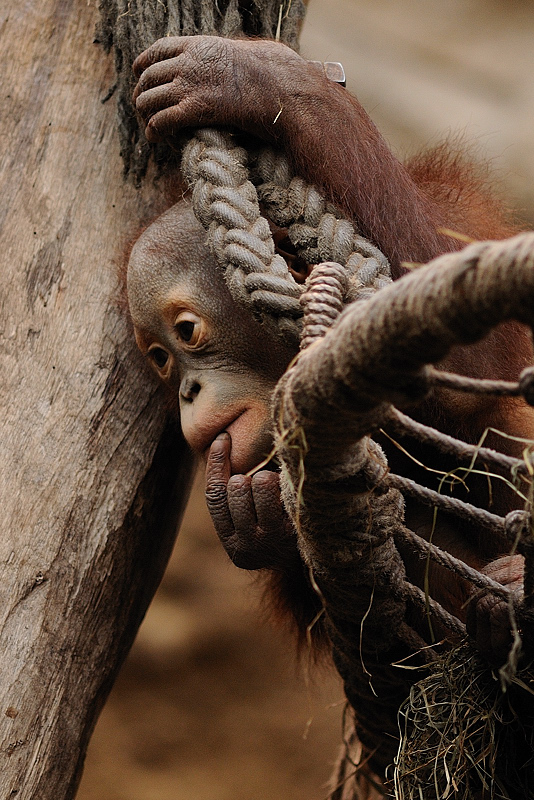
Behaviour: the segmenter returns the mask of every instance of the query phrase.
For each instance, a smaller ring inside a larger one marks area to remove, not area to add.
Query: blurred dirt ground
[[[260,592],[250,577],[231,566],[218,543],[205,510],[198,480],[169,568],[97,726],[89,751],[78,800],[299,800],[321,800],[328,794],[324,786],[341,740],[342,690],[336,677],[325,668],[309,669],[305,661],[297,670],[291,639],[267,624],[258,609]],[[493,168],[520,215],[531,224],[534,220],[534,6],[527,0],[338,0],[311,0],[302,42],[302,53],[309,58],[343,61],[349,84],[398,153],[405,154],[458,132],[475,145],[476,156],[491,159]]]

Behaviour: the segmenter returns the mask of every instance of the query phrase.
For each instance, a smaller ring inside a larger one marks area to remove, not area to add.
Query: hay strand
[[[413,686],[408,699],[399,711],[400,744],[395,766],[395,800],[475,800],[514,800],[534,797],[534,671],[530,665],[517,672],[504,692],[498,674],[466,643],[450,651],[430,667],[430,674]]]

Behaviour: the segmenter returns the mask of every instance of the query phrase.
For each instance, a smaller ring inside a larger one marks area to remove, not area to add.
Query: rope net
[[[437,370],[429,365],[443,358],[454,344],[475,342],[503,319],[513,318],[530,324],[534,285],[534,235],[527,235],[502,243],[482,243],[445,257],[393,285],[385,257],[310,186],[292,174],[285,156],[269,147],[249,146],[245,151],[231,134],[200,129],[183,151],[182,170],[192,189],[193,205],[235,300],[279,334],[300,341],[301,356],[278,384],[274,412],[283,499],[297,529],[300,549],[325,608],[336,666],[344,681],[347,698],[355,711],[355,732],[340,769],[350,776],[331,796],[355,799],[376,793],[370,771],[383,776],[391,763],[396,763],[391,789],[399,798],[469,796],[482,787],[488,798],[507,797],[518,785],[509,766],[505,776],[495,774],[495,766],[510,749],[511,726],[505,728],[508,735],[487,734],[500,750],[482,747],[480,737],[463,736],[470,743],[448,765],[441,742],[433,756],[443,767],[439,773],[428,767],[429,747],[413,732],[435,730],[435,721],[406,708],[406,697],[416,698],[414,672],[392,666],[410,661],[410,667],[433,668],[432,676],[447,674],[435,642],[437,634],[456,644],[466,640],[465,624],[420,587],[407,580],[402,556],[408,553],[452,573],[482,593],[489,593],[507,606],[516,639],[499,677],[508,694],[496,694],[491,669],[485,664],[486,683],[465,719],[498,718],[514,694],[510,687],[518,678],[520,652],[531,652],[532,554],[530,523],[530,479],[533,469],[527,446],[523,460],[487,447],[463,442],[410,418],[401,410],[423,398],[430,389],[534,400],[534,370],[527,370],[514,382],[478,380]],[[383,434],[431,447],[455,465],[444,485],[464,485],[466,475],[484,472],[521,487],[526,509],[502,516],[392,471],[376,438]],[[412,500],[487,533],[506,552],[521,552],[525,561],[524,593],[522,597],[425,539],[404,524],[404,504]],[[316,265],[304,286],[297,284],[275,250],[265,216],[286,229],[299,257]],[[480,683],[480,658],[469,644],[471,669],[462,671],[465,680]],[[525,730],[534,731],[534,710],[520,697],[521,716],[529,715]],[[363,769],[355,766],[352,749],[363,746]],[[398,709],[403,709],[405,724],[399,752]],[[416,770],[413,752],[425,754]],[[534,688],[531,674],[521,679]]]
[[[369,768],[380,776],[395,762],[391,790],[399,798],[485,797],[496,798],[531,796],[530,773],[519,767],[532,761],[534,738],[534,677],[527,662],[532,656],[533,588],[531,509],[532,442],[525,442],[523,458],[513,458],[488,447],[468,444],[411,419],[402,410],[435,389],[533,399],[534,369],[528,368],[513,382],[478,380],[440,371],[429,365],[443,358],[453,345],[475,342],[503,320],[512,318],[531,325],[534,296],[534,234],[523,234],[507,241],[477,243],[458,253],[443,256],[368,298],[342,309],[348,278],[338,263],[315,266],[302,299],[307,345],[277,387],[274,412],[284,500],[297,527],[301,551],[312,572],[328,616],[337,667],[344,680],[347,698],[355,711],[355,732],[365,751],[360,771],[349,751],[343,760],[344,774],[359,775],[367,786]],[[496,672],[467,641],[465,624],[407,578],[401,552],[435,564],[506,606],[514,638],[506,663]],[[373,438],[382,432],[428,445],[456,464],[456,469],[441,476],[458,487],[470,473],[483,473],[509,481],[523,498],[525,508],[502,516],[408,478],[390,470],[383,452]],[[476,531],[486,531],[502,552],[519,553],[524,557],[524,593],[515,593],[409,529],[403,521],[404,503],[411,500],[466,523]],[[362,786],[349,791],[343,785],[331,797],[364,797]],[[444,636],[448,643],[444,657],[435,642]],[[398,724],[399,707],[402,715],[400,750]],[[522,745],[513,749],[520,729]]]
[[[503,517],[389,470],[383,451],[374,439],[380,432],[428,445],[457,464],[457,475],[495,471],[530,494],[531,459],[514,458],[482,445],[468,444],[417,422],[399,410],[423,398],[430,388],[533,400],[534,373],[527,369],[516,382],[478,380],[437,370],[428,365],[443,358],[453,344],[474,342],[504,318],[531,321],[527,277],[532,281],[534,237],[520,237],[504,245],[484,243],[445,258],[431,267],[425,284],[424,269],[392,286],[387,259],[309,185],[291,173],[286,157],[269,147],[239,148],[231,135],[200,129],[185,149],[181,168],[192,188],[194,210],[208,232],[208,238],[236,301],[247,306],[264,325],[274,325],[282,336],[300,337],[301,356],[280,382],[274,408],[284,501],[297,527],[301,552],[309,566],[328,615],[336,665],[345,682],[346,695],[356,711],[356,732],[367,753],[367,763],[380,774],[394,761],[398,739],[397,712],[412,689],[413,674],[390,666],[416,656],[416,665],[438,660],[432,627],[457,642],[466,638],[465,624],[422,589],[407,580],[401,552],[435,564],[507,604],[514,619],[529,620],[531,591],[530,506]],[[412,500],[486,531],[506,552],[515,550],[525,557],[524,599],[408,528],[403,521],[404,502]],[[264,215],[286,228],[300,258],[316,265],[304,287],[296,284],[271,243]],[[519,643],[500,672],[503,684],[510,684],[518,670]],[[469,283],[480,263],[483,279]],[[466,483],[452,472],[447,483]],[[306,351],[326,337],[325,346],[312,348],[309,360]],[[347,332],[342,332],[351,316],[356,320]]]

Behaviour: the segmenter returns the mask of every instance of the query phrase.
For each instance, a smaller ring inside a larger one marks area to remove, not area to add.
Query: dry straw
[[[399,711],[399,722],[401,739],[395,769],[395,797],[399,800],[473,800],[477,798],[516,800],[534,797],[534,670],[529,666],[516,673],[506,691],[502,688],[500,677],[467,643],[451,651],[430,667],[430,674],[412,687],[409,698]]]

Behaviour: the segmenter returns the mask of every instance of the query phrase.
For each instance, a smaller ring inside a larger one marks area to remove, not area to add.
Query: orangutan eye
[[[167,363],[169,358],[169,354],[162,347],[156,346],[149,351],[149,355],[159,370],[164,369]]]
[[[205,326],[201,318],[191,311],[183,310],[178,315],[174,324],[174,329],[180,341],[190,347],[196,347],[204,341],[204,332]]]
[[[185,342],[189,343],[193,337],[194,332],[195,328],[195,323],[191,321],[184,321],[177,324],[176,328],[181,339]]]

